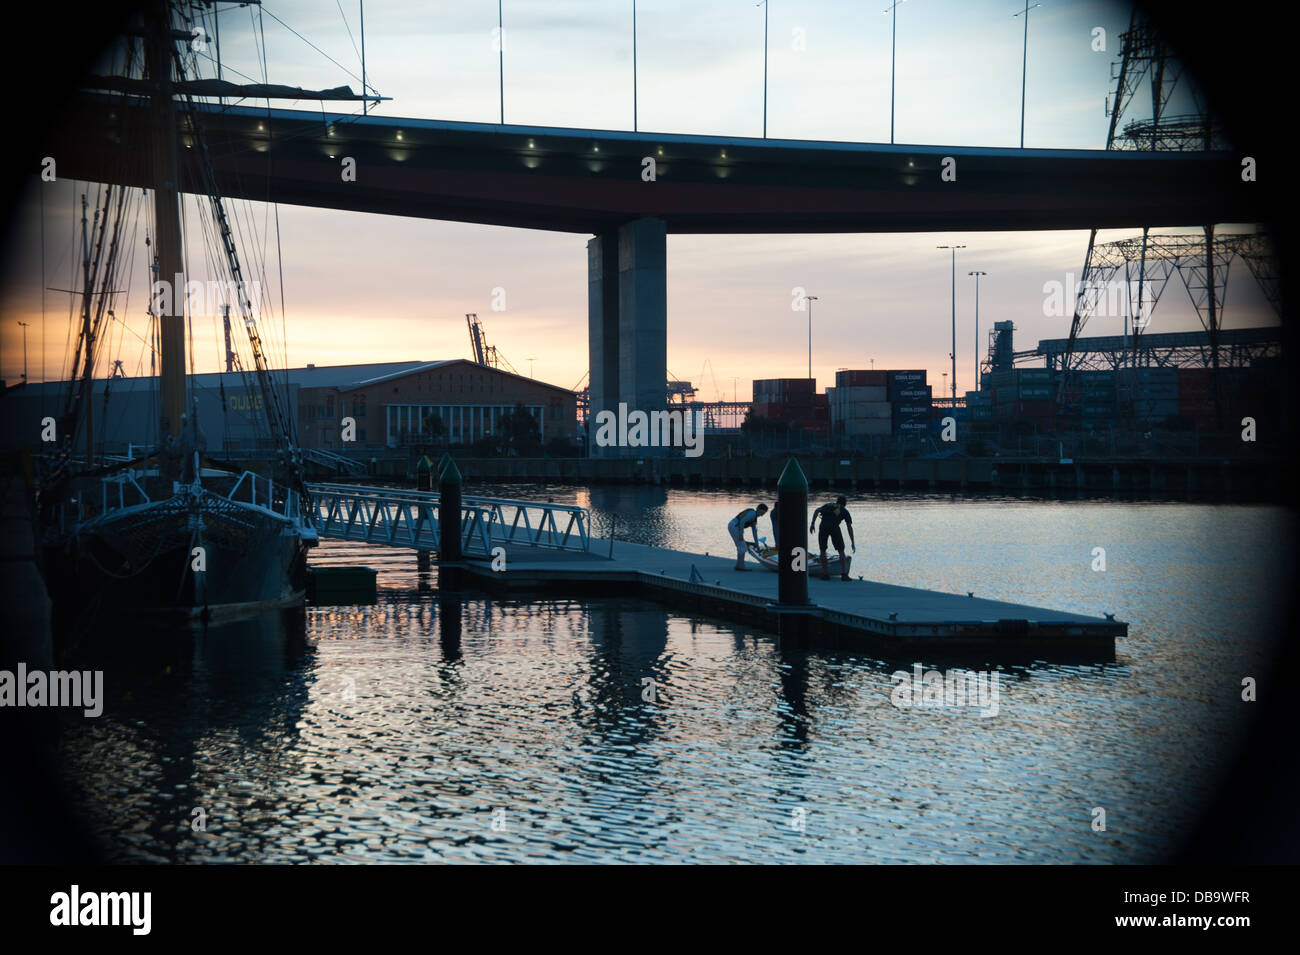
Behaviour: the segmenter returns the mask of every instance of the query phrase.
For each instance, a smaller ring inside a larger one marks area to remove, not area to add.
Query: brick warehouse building
[[[340,366],[322,369],[303,369],[297,401],[298,436],[302,446],[343,450],[340,421],[347,415],[356,420],[356,440],[345,445],[348,450],[400,446],[418,438],[428,414],[440,417],[445,435],[451,444],[467,444],[497,431],[501,417],[521,404],[537,419],[542,442],[557,438],[573,441],[578,435],[575,393],[563,388],[463,359],[419,363],[403,362],[385,366]]]
[[[276,369],[271,374],[287,392],[289,417],[297,426],[297,442],[303,447],[361,451],[400,446],[417,434],[425,415],[433,411],[443,420],[444,434],[452,444],[470,443],[494,427],[502,415],[521,402],[537,418],[543,443],[555,437],[577,439],[576,396],[572,391],[462,359],[433,362],[414,361]],[[201,373],[190,380],[191,394],[198,404],[200,426],[213,453],[237,454],[263,448],[266,443],[261,393],[238,373]],[[95,380],[93,394],[96,453],[124,454],[132,447],[152,446],[158,438],[158,378],[147,376]],[[0,417],[0,450],[16,450],[24,446],[40,447],[43,417],[59,415],[70,385],[65,380],[15,386],[3,391],[5,414]],[[342,444],[341,419],[347,415],[356,418],[356,441]]]

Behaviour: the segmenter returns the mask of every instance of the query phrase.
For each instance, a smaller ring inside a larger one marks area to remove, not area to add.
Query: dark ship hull
[[[229,619],[274,608],[301,605],[304,600],[308,543],[297,520],[265,507],[202,490],[188,489],[169,498],[107,512],[80,524],[72,531],[47,535],[42,553],[46,581],[53,604],[79,612],[186,619]]]

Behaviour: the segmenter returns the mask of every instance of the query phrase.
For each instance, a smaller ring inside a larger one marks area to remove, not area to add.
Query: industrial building
[[[1011,321],[994,324],[987,359],[982,365],[979,390],[965,393],[965,412],[971,423],[985,422],[975,430],[988,432],[1011,429],[1044,433],[1122,429],[1146,431],[1160,429],[1209,433],[1228,428],[1248,415],[1260,424],[1277,425],[1282,393],[1280,328],[1219,329],[1213,346],[1208,332],[1146,333],[1141,335],[1042,340],[1033,351],[1015,352]],[[1015,362],[1044,358],[1046,367],[1015,367]]]
[[[468,444],[494,432],[502,416],[521,404],[537,419],[541,440],[577,438],[576,397],[572,391],[465,359],[425,362],[413,361],[319,367],[314,365],[271,372],[287,397],[289,421],[295,422],[300,447],[348,451],[377,451],[423,441],[436,434],[451,444]],[[195,375],[191,379],[192,393],[198,404],[199,425],[211,450],[231,454],[266,448],[261,393],[251,375],[228,372]],[[122,454],[133,446],[153,446],[158,439],[158,379],[154,377],[96,379],[92,393],[93,434],[96,454]],[[43,418],[58,417],[71,384],[67,381],[19,385],[4,392],[3,448],[40,447]],[[354,441],[342,441],[342,418],[351,417],[355,425]]]

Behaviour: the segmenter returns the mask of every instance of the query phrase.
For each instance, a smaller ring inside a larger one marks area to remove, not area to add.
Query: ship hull
[[[47,586],[56,608],[164,618],[229,619],[304,603],[307,546],[292,522],[262,509],[212,495],[174,498],[127,511],[48,542],[43,554]]]

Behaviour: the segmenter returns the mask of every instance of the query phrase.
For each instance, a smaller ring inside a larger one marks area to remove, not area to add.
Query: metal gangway
[[[304,459],[325,467],[330,468],[337,472],[345,472],[352,475],[363,475],[367,469],[364,462],[328,450],[317,448],[301,448],[301,454]]]
[[[328,483],[311,483],[307,485],[310,496],[309,513],[319,536],[430,551],[439,550],[439,493],[391,488]],[[462,551],[471,556],[490,557],[497,547],[524,547],[576,552],[589,551],[589,510],[573,505],[491,498],[463,497],[461,505]]]

